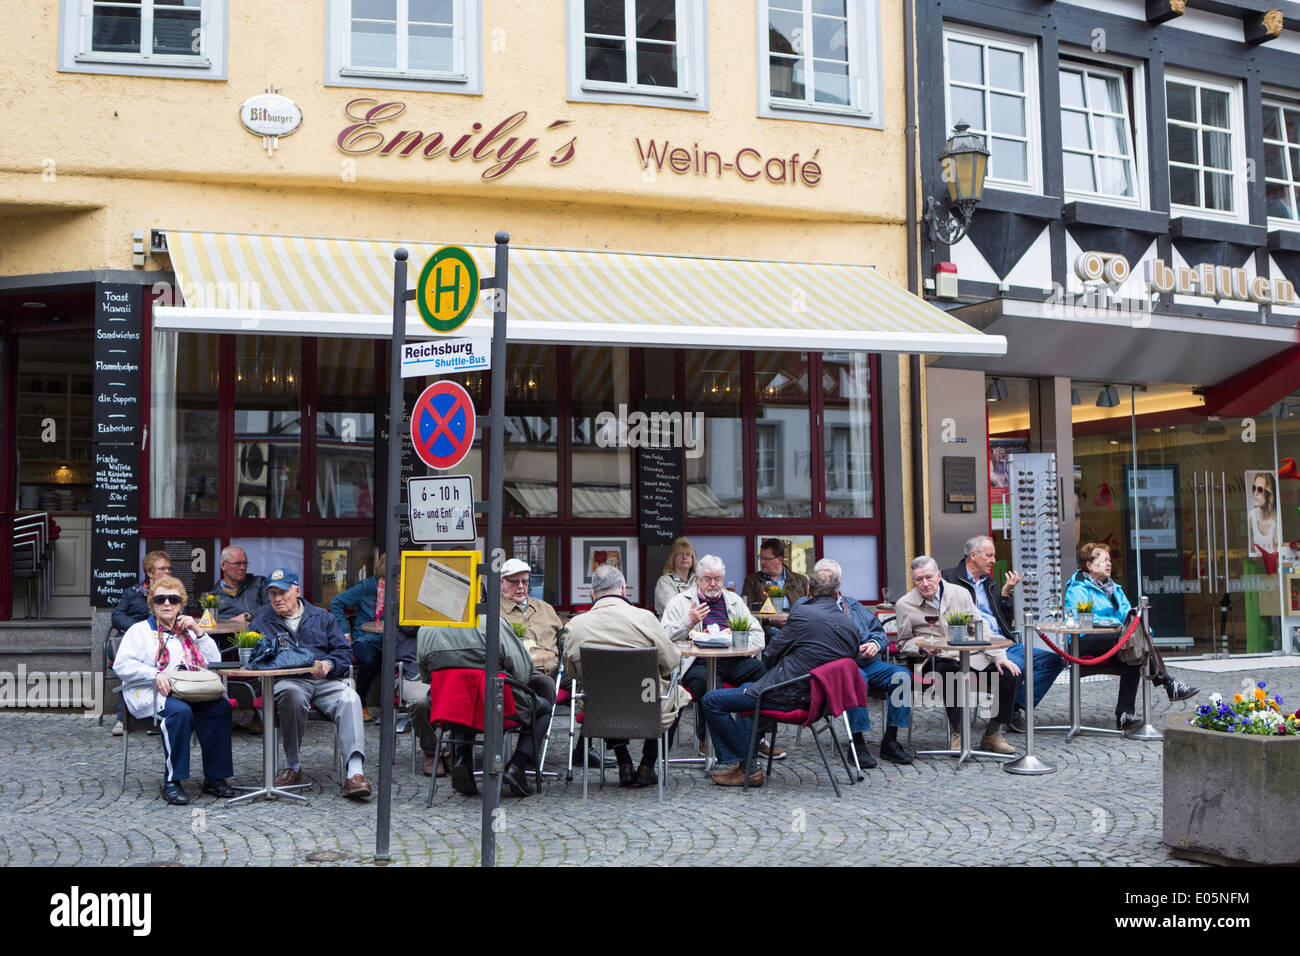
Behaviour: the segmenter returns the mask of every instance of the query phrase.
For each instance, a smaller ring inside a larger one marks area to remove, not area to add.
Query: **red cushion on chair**
[[[809,711],[801,709],[789,711],[764,710],[760,712],[761,717],[781,723],[797,724],[804,725],[808,723]],[[751,710],[742,712],[737,716],[744,717],[752,717],[754,712]]]
[[[571,698],[571,691],[567,689],[560,689],[557,693],[557,698],[556,703],[559,705],[567,704]]]
[[[483,670],[458,668],[435,671],[430,674],[431,724],[446,723],[482,730],[484,712],[485,684]],[[507,685],[504,689],[504,717],[513,717],[517,710],[511,688]],[[507,676],[502,672],[501,677]]]
[[[238,709],[237,701],[233,698],[227,698],[228,702],[232,709]]]
[[[263,703],[263,699],[261,695],[254,698],[254,707],[259,710],[261,710]]]

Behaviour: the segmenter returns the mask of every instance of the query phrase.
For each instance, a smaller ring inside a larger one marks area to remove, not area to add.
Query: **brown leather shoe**
[[[274,786],[279,787],[285,787],[300,784],[302,775],[300,770],[285,768],[278,773],[274,779]]]
[[[350,799],[363,799],[371,796],[371,785],[362,774],[356,774],[344,781],[343,790],[343,796]]]
[[[423,775],[427,777],[431,777],[434,771],[436,761],[434,756],[427,754],[423,754]]]
[[[778,747],[771,750],[772,759],[778,761],[786,758],[786,753],[783,749]],[[769,750],[768,743],[764,741],[759,743],[758,755],[765,758],[769,756]]]
[[[761,767],[756,767],[755,771],[749,776],[748,783],[749,787],[753,788],[762,786],[764,782],[764,772]]]
[[[658,782],[657,775],[653,767],[643,763],[638,767],[636,775],[636,785],[639,787],[645,787],[656,786]]]
[[[744,775],[740,763],[732,766],[715,769],[712,774],[712,780],[716,785],[734,787],[744,786]]]

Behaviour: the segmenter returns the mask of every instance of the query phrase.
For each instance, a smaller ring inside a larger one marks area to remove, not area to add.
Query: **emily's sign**
[[[519,111],[506,117],[485,132],[483,123],[473,122],[470,131],[461,134],[402,129],[388,135],[388,124],[404,112],[407,105],[396,101],[379,102],[372,98],[357,98],[346,104],[344,113],[353,122],[342,129],[337,136],[338,149],[350,154],[411,155],[418,150],[423,157],[432,160],[444,155],[450,160],[470,159],[476,163],[490,163],[480,177],[486,181],[501,178],[517,166],[541,154],[536,148],[539,138],[512,134],[525,124],[527,111]],[[550,153],[549,162],[551,166],[563,166],[575,157],[576,135]],[[570,120],[556,120],[546,127],[547,132],[569,126]]]
[[[1192,268],[1167,266],[1161,258],[1145,262],[1145,280],[1147,289],[1155,293],[1203,296],[1221,300],[1225,299],[1262,304],[1293,306],[1297,303],[1296,290],[1292,283],[1281,277],[1250,276],[1245,269],[1204,263]],[[1119,254],[1091,251],[1079,254],[1074,263],[1075,274],[1084,282],[1103,281],[1110,285],[1120,285],[1129,278],[1130,268],[1127,259]]]

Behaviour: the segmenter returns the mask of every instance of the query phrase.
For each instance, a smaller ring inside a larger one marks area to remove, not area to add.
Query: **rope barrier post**
[[[1150,702],[1150,687],[1151,683],[1146,672],[1148,663],[1144,661],[1141,685],[1142,726],[1133,730],[1125,732],[1124,736],[1130,739],[1148,741],[1163,741],[1163,734],[1149,723],[1148,717]],[[1149,626],[1149,598],[1143,594],[1140,598],[1140,606],[1139,617],[1148,641],[1153,641]]]
[[[1039,775],[1055,772],[1057,768],[1037,757],[1033,752],[1034,738],[1034,671],[1033,660],[1035,637],[1034,617],[1030,610],[1024,612],[1021,632],[1025,643],[1025,664],[1023,672],[1025,691],[1026,735],[1026,749],[1024,755],[1012,761],[1003,764],[1003,768],[1006,772],[1022,775]]]

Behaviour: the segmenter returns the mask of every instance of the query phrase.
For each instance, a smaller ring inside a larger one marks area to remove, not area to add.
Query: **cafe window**
[[[303,515],[301,438],[303,421],[301,343],[297,338],[278,336],[236,336],[233,489],[234,516],[239,519],[262,518],[296,518]]]
[[[1274,100],[1263,103],[1263,127],[1266,207],[1268,217],[1294,221],[1300,220],[1300,103],[1293,100]]]
[[[327,11],[327,85],[482,94],[481,46],[482,18],[481,0],[329,0]]]
[[[215,335],[194,335],[171,332],[154,332],[151,369],[152,389],[149,442],[151,515],[156,518],[219,518],[220,378],[220,338]]]
[[[875,0],[758,0],[759,91],[761,116],[878,126],[880,122],[879,10]]]
[[[505,390],[505,412],[503,469],[505,489],[505,517],[558,517],[559,410],[558,403],[557,349],[553,346],[527,345],[508,345]]]
[[[214,79],[226,79],[226,36],[227,0],[63,0],[58,68],[62,71]]]
[[[1138,199],[1138,189],[1135,171],[1135,149],[1129,97],[1128,76],[1123,72],[1063,62],[1059,72],[1064,180],[1066,190],[1073,193],[1103,196],[1109,199]]]
[[[863,353],[824,353],[822,357],[823,447],[823,473],[825,477],[825,516],[832,518],[852,518],[865,519],[874,517],[874,492],[872,466],[873,419],[869,356]]]
[[[1237,86],[1169,73],[1166,85],[1166,99],[1170,193],[1171,205],[1196,214],[1207,214],[1221,218],[1240,218],[1244,212],[1241,177],[1234,171],[1244,166],[1242,122],[1240,115],[1240,97]]]
[[[374,391],[375,345],[373,341],[323,338],[317,340],[315,433],[316,437],[316,514],[325,518],[371,518],[374,514],[375,488],[375,398]]]
[[[619,411],[628,409],[630,393],[630,350],[625,348],[576,347],[570,353],[572,518],[632,518],[632,451],[618,438]]]
[[[1037,74],[1034,45],[1011,38],[966,31],[944,30],[944,60],[946,99],[945,137],[958,121],[967,123],[972,133],[982,135],[991,153],[986,182],[992,186],[1025,191],[1039,191],[1041,182],[1037,128]]]
[[[707,109],[707,5],[697,0],[572,0],[567,4],[569,64],[568,99],[589,102],[631,102],[685,109]]]
[[[704,414],[704,453],[686,460],[687,488],[686,518],[736,518],[744,516],[744,493],[746,470],[743,453],[743,400],[740,352],[734,351],[691,350],[685,355],[686,410]]]
[[[780,517],[810,517],[813,512],[811,464],[812,446],[809,388],[809,353],[789,352],[764,352],[755,354],[755,380],[758,516],[763,518]]]

